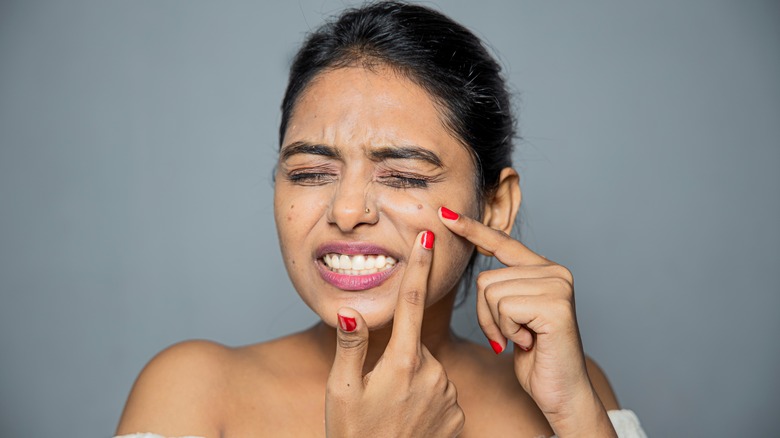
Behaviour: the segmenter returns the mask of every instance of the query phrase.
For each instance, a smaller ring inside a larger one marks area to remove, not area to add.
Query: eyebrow
[[[296,141],[284,148],[281,152],[281,160],[284,161],[297,154],[306,154],[317,155],[331,158],[340,159],[342,154],[334,147],[325,145],[308,143],[300,141]]]
[[[372,149],[368,152],[370,158],[375,161],[380,161],[390,159],[411,159],[424,161],[438,167],[443,167],[442,161],[438,155],[427,149],[413,145],[407,145],[403,146],[383,147]]]
[[[424,161],[438,167],[443,167],[443,163],[437,154],[427,149],[414,145],[406,145],[402,146],[388,146],[370,149],[368,153],[369,157],[372,161],[381,161],[391,159],[408,159]],[[308,143],[304,141],[295,141],[281,150],[280,157],[283,162],[296,154],[307,154],[320,156],[337,159],[342,159],[341,153],[334,147],[326,145]]]

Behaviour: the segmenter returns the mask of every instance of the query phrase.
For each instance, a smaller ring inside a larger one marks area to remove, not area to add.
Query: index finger
[[[445,207],[440,207],[439,212],[441,220],[450,231],[466,239],[497,258],[501,262],[508,266],[534,265],[550,263],[547,259],[537,254],[520,242],[501,231],[491,228],[472,218],[455,213]]]
[[[425,231],[418,234],[406,267],[399,291],[394,317],[392,332],[388,347],[396,351],[406,351],[410,353],[416,353],[419,349],[422,324],[427,295],[427,284],[431,265],[434,234],[430,231]]]

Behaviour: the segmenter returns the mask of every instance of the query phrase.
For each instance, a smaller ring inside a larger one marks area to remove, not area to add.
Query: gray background
[[[266,340],[307,326],[316,320],[288,283],[279,255],[273,221],[271,173],[275,157],[278,110],[290,58],[306,31],[346,4],[335,0],[284,2],[53,2],[4,0],[0,7],[0,436],[111,436],[134,377],[157,351],[184,338],[206,338],[233,345]],[[766,436],[776,433],[780,391],[778,268],[780,264],[780,5],[767,1],[540,2],[444,0],[432,3],[472,29],[496,49],[518,95],[523,140],[515,153],[524,191],[522,237],[533,249],[572,268],[577,280],[579,317],[586,349],[607,371],[623,405],[636,410],[650,436]],[[456,330],[483,343],[470,304],[457,314]]]

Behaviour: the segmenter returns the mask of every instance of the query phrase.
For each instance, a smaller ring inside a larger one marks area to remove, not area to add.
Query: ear
[[[520,178],[517,172],[512,168],[507,167],[502,170],[499,177],[499,182],[494,194],[484,207],[482,223],[487,226],[505,233],[510,234],[514,225],[519,209],[522,197],[519,181]]]

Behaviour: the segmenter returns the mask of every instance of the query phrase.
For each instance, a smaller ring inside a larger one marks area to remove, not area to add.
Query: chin
[[[370,331],[384,328],[391,325],[394,317],[396,297],[390,297],[386,300],[378,297],[355,297],[357,298],[346,300],[340,300],[326,304],[322,303],[315,307],[310,306],[326,324],[332,327],[336,327],[338,323],[337,316],[338,310],[343,307],[348,307],[357,311],[362,316],[365,321],[367,326]]]

